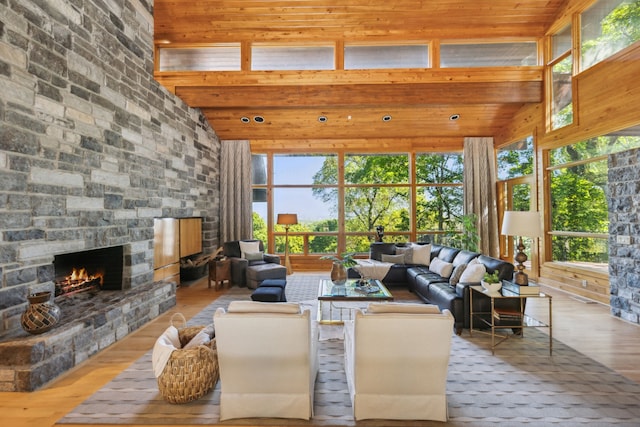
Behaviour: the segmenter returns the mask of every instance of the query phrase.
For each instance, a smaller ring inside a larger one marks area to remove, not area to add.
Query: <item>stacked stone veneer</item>
[[[78,302],[65,299],[59,301],[60,309],[68,316],[74,315],[74,319],[59,325],[53,331],[39,335],[27,336],[17,339],[0,342],[0,391],[31,391],[36,389],[137,329],[171,307],[175,305],[175,283],[152,283],[123,291],[104,291],[100,295],[88,300],[84,298],[87,294],[78,297]]]
[[[640,182],[638,178],[640,174],[640,148],[611,155],[608,163],[610,232],[609,247],[609,270],[610,274],[611,310],[613,315],[634,323],[640,323]],[[618,236],[630,236],[631,240],[630,244],[618,243]]]
[[[124,289],[132,289],[151,284],[153,276],[153,221],[155,217],[203,216],[204,251],[209,252],[218,246],[219,174],[219,140],[200,112],[187,106],[153,79],[153,26],[152,3],[144,0],[117,1],[87,0],[0,0],[0,338],[21,333],[19,319],[27,304],[27,291],[53,290],[53,255],[123,244],[125,253]]]

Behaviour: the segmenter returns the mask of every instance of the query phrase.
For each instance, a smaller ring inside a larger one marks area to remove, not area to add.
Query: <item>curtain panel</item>
[[[244,239],[252,238],[252,182],[251,165],[252,159],[249,141],[238,140],[221,141],[220,204],[220,212],[221,236],[222,242]]]
[[[464,142],[464,206],[465,214],[476,214],[478,222],[478,232],[480,239],[478,250],[484,254],[495,257],[499,257],[499,241],[496,184],[496,171],[493,138],[489,137],[465,137]]]

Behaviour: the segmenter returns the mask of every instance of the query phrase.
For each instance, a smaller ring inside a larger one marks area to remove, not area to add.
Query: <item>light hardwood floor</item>
[[[166,328],[173,313],[182,312],[188,320],[224,292],[208,288],[206,278],[178,289],[176,306],[145,326],[39,390],[31,393],[0,393],[0,421],[3,426],[20,427],[41,427],[52,426],[67,413],[108,382],[151,348],[157,337]],[[559,291],[545,289],[553,298],[553,334],[555,338],[635,381],[640,383],[640,326],[612,317],[607,306],[595,303],[585,303]],[[543,300],[528,299],[527,311],[535,315],[544,313],[547,307],[539,305]]]

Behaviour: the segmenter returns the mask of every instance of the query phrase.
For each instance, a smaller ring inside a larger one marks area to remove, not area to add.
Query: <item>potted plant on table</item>
[[[498,272],[494,271],[493,273],[485,273],[485,274],[481,283],[482,286],[485,290],[485,292],[490,293],[498,292],[501,289],[502,285],[501,281],[498,276]]]
[[[352,252],[348,253],[344,253],[339,256],[333,255],[329,255],[323,256],[319,259],[327,259],[332,261],[331,280],[335,285],[345,285],[347,278],[347,268],[351,267],[357,264],[354,258],[355,253]]]

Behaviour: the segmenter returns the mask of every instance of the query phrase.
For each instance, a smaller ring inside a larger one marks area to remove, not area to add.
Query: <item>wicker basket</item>
[[[188,349],[178,349],[173,351],[162,373],[157,379],[159,390],[164,399],[171,403],[180,404],[196,400],[208,393],[215,387],[219,377],[217,354],[215,338],[207,345],[201,345]],[[183,326],[178,329],[182,348],[198,333],[206,326],[197,326],[189,327]],[[181,313],[175,313],[170,320],[173,326],[176,315],[180,315],[183,325],[187,324]]]

